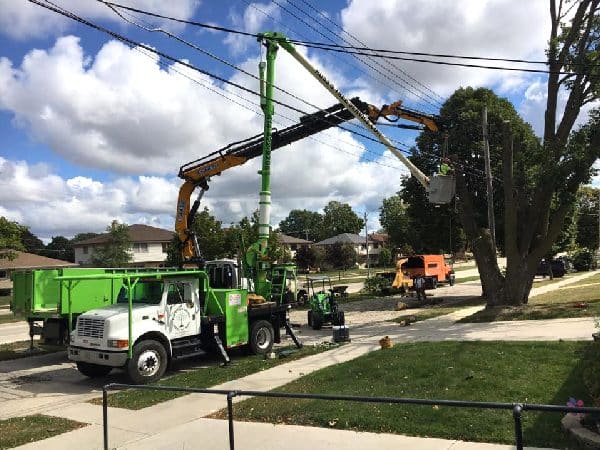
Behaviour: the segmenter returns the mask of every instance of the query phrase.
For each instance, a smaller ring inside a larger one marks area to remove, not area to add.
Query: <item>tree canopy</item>
[[[132,243],[127,224],[120,224],[115,220],[106,229],[108,236],[108,241],[102,245],[95,247],[91,259],[92,264],[98,267],[124,267],[131,261],[132,257],[131,249]]]
[[[27,229],[15,222],[9,221],[4,217],[0,217],[0,259],[5,258],[11,259],[16,255],[10,250],[25,250],[21,240],[22,233]]]

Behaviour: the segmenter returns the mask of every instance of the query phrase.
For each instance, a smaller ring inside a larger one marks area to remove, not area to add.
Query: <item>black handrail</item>
[[[327,394],[292,393],[272,391],[235,390],[209,389],[181,387],[137,385],[132,385],[116,383],[112,383],[103,386],[103,425],[104,449],[108,450],[108,390],[130,389],[164,391],[225,395],[227,399],[229,442],[230,449],[234,450],[234,429],[233,398],[242,396],[255,397],[284,398],[347,401],[353,401],[367,403],[410,404],[414,405],[443,406],[465,408],[496,409],[512,410],[515,430],[515,445],[517,450],[523,450],[522,411],[531,411],[577,413],[600,413],[600,407],[572,407],[553,405],[518,403],[485,402],[454,400],[436,400],[390,397],[374,397]]]

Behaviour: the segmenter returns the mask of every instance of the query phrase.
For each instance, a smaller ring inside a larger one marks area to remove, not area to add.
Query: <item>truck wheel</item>
[[[165,348],[161,343],[154,340],[146,340],[137,343],[133,349],[132,358],[127,361],[126,368],[127,374],[134,384],[147,384],[159,380],[165,372],[167,367],[167,354]]]
[[[455,284],[455,276],[451,275],[453,276],[450,276],[449,281],[449,285],[452,286]]]
[[[309,328],[310,327],[312,327],[313,323],[313,311],[311,310],[309,310],[307,320]]]
[[[321,329],[323,324],[323,315],[320,313],[314,313],[312,317],[312,329],[317,330]]]
[[[79,372],[83,375],[87,377],[94,378],[101,377],[105,376],[109,374],[113,368],[111,366],[107,366],[96,364],[78,361],[76,364]]]
[[[250,334],[250,341],[249,343],[251,352],[258,355],[263,355],[269,353],[273,347],[274,339],[274,332],[272,324],[265,320],[260,320],[252,323]]]

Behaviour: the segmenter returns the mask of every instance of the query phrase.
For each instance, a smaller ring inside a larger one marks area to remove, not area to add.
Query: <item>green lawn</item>
[[[474,275],[476,276],[472,276],[461,278],[456,277],[455,282],[457,284],[472,281],[477,281],[480,279],[479,275]]]
[[[66,349],[66,347],[62,346],[40,344],[40,343],[34,340],[34,351],[27,351],[30,347],[30,341],[26,341],[21,341],[10,343],[0,344],[0,361],[15,359],[31,356],[61,351]]]
[[[532,297],[527,305],[516,307],[505,307],[487,308],[460,320],[460,322],[482,322],[524,320],[582,317],[600,317],[600,273],[584,280],[574,282],[550,292]]]
[[[11,313],[12,314],[4,314],[0,315],[0,324],[17,322],[25,320],[23,318],[15,316]]]
[[[12,418],[4,420],[0,420],[0,450],[13,448],[19,446],[32,442],[41,440],[86,426],[86,424],[66,419],[41,415],[34,415],[30,416]]]
[[[177,374],[159,381],[156,385],[165,386],[173,386],[199,388],[206,388],[214,386],[274,367],[278,365],[321,352],[329,349],[331,347],[323,346],[316,347],[306,346],[299,350],[291,352],[285,357],[278,357],[274,359],[265,359],[254,355],[234,359],[232,364],[224,368],[218,363],[212,363],[207,367]],[[109,395],[109,406],[137,410],[188,394],[180,392],[128,390]],[[92,399],[91,403],[102,405],[102,398]],[[287,347],[284,351],[291,351]]]
[[[454,272],[458,272],[475,269],[478,267],[474,264],[472,265],[470,265],[458,267],[453,267]]]
[[[434,399],[453,399],[480,401],[543,403],[564,405],[571,396],[589,402],[582,380],[585,355],[593,344],[580,342],[551,342],[547,343],[521,342],[425,342],[398,344],[391,349],[373,352],[351,361],[323,369],[292,382],[276,391],[339,394],[365,396],[389,396]],[[514,443],[512,411],[502,411],[423,406],[406,406],[383,404],[359,404],[330,401],[252,398],[236,405],[234,409],[236,419],[277,423],[295,424],[366,431],[510,444]],[[526,446],[540,446],[558,448],[574,448],[560,429],[561,414],[525,412],[523,422]],[[227,414],[221,410],[216,417],[224,418]]]
[[[407,319],[411,319],[412,322],[417,322],[437,317],[455,312],[462,309],[464,307],[457,306],[453,307],[436,307],[428,309],[412,314],[408,314],[400,316],[391,321],[399,323]]]

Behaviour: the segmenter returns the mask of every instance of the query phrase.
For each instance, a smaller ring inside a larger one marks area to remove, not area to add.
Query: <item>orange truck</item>
[[[400,271],[400,278],[408,278],[413,279],[420,277],[425,278],[425,289],[435,289],[439,283],[446,283],[451,286],[454,285],[455,279],[454,271],[451,265],[447,264],[444,255],[439,254],[437,255],[415,255],[399,259],[400,264],[397,265],[397,276]]]

